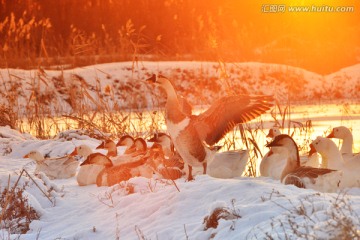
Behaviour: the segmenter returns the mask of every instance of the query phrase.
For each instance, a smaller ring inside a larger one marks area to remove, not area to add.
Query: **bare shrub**
[[[7,229],[10,233],[15,234],[22,234],[26,233],[29,229],[29,224],[34,220],[39,219],[37,212],[30,206],[28,202],[28,198],[24,194],[25,188],[28,186],[25,184],[21,187],[16,186],[9,188],[4,188],[1,193],[0,200],[1,211],[0,220],[1,228]]]

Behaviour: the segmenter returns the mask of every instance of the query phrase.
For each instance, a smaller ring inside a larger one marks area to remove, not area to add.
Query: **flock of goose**
[[[46,159],[37,151],[33,151],[24,156],[35,160],[37,164],[35,172],[43,172],[50,178],[67,178],[75,176],[80,186],[95,184],[99,186],[110,186],[136,176],[152,178],[154,173],[161,178],[174,180],[186,175],[189,182],[193,180],[193,167],[201,167],[204,174],[219,178],[232,178],[241,176],[246,167],[249,155],[248,150],[217,152],[221,147],[214,145],[220,140],[236,125],[252,120],[269,110],[274,105],[272,96],[259,95],[255,96],[241,95],[223,97],[216,101],[204,112],[198,115],[192,115],[190,105],[182,98],[178,96],[171,81],[166,77],[153,75],[147,81],[165,90],[167,99],[165,107],[166,113],[165,119],[168,133],[158,133],[147,142],[141,138],[134,138],[128,135],[121,137],[117,143],[109,139],[101,143],[97,148],[108,150],[106,155],[98,152],[94,152],[86,145],[77,146],[73,152],[68,156],[56,159]],[[311,143],[309,156],[300,156],[296,142],[289,136],[281,133],[279,129],[275,127],[270,130],[267,136],[273,140],[267,144],[269,151],[260,162],[260,175],[280,180],[283,184],[291,184],[303,188],[310,188],[321,191],[331,192],[350,187],[360,187],[359,162],[360,156],[353,153],[352,149],[353,141],[353,136],[348,128],[341,126],[333,129],[327,137],[318,137]],[[340,151],[331,138],[343,139]],[[79,162],[75,159],[74,155],[81,155],[83,160],[79,168]],[[118,147],[126,148],[123,154],[118,154]],[[322,161],[320,165],[318,154],[313,153],[320,153]]]

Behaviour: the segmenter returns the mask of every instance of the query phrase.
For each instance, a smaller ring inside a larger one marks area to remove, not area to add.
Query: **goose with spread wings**
[[[213,146],[223,138],[235,125],[249,121],[259,116],[269,110],[273,104],[273,100],[272,96],[267,96],[263,95],[259,96],[237,95],[224,97],[217,100],[204,112],[199,115],[188,115],[183,112],[179,102],[178,97],[173,85],[169,79],[161,75],[157,76],[154,74],[148,81],[164,89],[167,96],[165,107],[166,111],[166,120],[167,130],[173,141],[175,148],[188,166],[188,181],[193,180],[192,171],[192,167],[202,166],[206,175],[207,162],[212,161],[218,148]]]

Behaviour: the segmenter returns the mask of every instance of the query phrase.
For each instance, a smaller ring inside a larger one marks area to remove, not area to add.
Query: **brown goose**
[[[229,131],[237,124],[249,121],[268,111],[273,104],[269,102],[274,99],[270,96],[249,96],[241,95],[224,97],[214,102],[210,108],[201,114],[188,116],[181,109],[179,101],[175,90],[170,80],[165,77],[154,75],[147,80],[161,87],[165,90],[167,97],[166,106],[166,119],[167,129],[173,141],[175,148],[179,153],[182,158],[188,165],[189,170],[188,177],[188,181],[193,180],[192,171],[192,166],[203,166],[204,174],[206,173],[207,162],[212,160],[216,152],[216,148],[212,147],[215,144]]]
[[[110,139],[106,139],[108,140],[103,141],[100,145],[95,148],[98,149],[104,149],[108,150],[107,155],[109,157],[116,157],[117,155],[117,147],[115,143],[115,142]]]
[[[147,145],[144,139],[140,138],[136,138],[133,142],[131,146],[127,148],[127,153],[125,153],[121,155],[117,155],[117,148],[115,143],[111,140],[110,139],[106,140],[99,145],[96,149],[104,149],[108,151],[107,156],[110,158],[114,165],[119,165],[126,162],[130,162],[139,160],[146,152],[147,148]]]
[[[317,168],[304,166],[300,166],[300,160],[298,148],[296,143],[290,136],[285,134],[282,134],[275,137],[273,141],[268,144],[267,143],[267,147],[282,147],[287,151],[287,155],[286,164],[282,172],[281,177],[281,182],[287,185],[288,184],[294,185],[300,188],[309,188],[320,191],[325,192],[334,192],[338,190],[340,183],[342,179],[342,172],[330,169],[322,168]]]
[[[76,147],[72,153],[70,154],[71,156],[78,155],[82,156],[85,160],[84,162],[80,164],[80,168],[77,175],[77,181],[79,186],[84,186],[88,185],[95,184],[98,174],[106,167],[111,167],[113,164],[111,160],[105,155],[101,153],[92,153],[92,151],[90,147],[86,145],[82,144],[82,145]]]
[[[168,134],[159,132],[161,133],[158,133],[154,134],[154,136],[147,141],[157,143],[161,145],[165,156],[169,158],[169,157],[173,156],[175,152],[174,150],[174,146],[172,142],[171,138]]]
[[[133,177],[139,177],[139,176],[148,178],[152,178],[154,170],[155,165],[151,163],[156,156],[157,150],[153,151],[150,148],[144,155],[140,156],[134,160],[128,162],[124,162],[118,165],[110,166],[104,168],[98,175],[96,181],[97,186],[111,186],[120,182],[128,180]],[[93,162],[88,164],[94,164]],[[135,142],[136,144],[136,139]]]
[[[116,147],[121,146],[126,147],[125,152],[124,150],[124,154],[127,154],[131,152],[130,147],[133,146],[134,142],[134,138],[129,135],[125,135],[121,137],[116,145]]]

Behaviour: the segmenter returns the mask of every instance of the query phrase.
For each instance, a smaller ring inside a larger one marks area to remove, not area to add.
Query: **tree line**
[[[210,0],[205,1],[179,0],[14,0],[2,0],[0,11],[0,67],[19,67],[24,65],[29,67],[56,63],[65,64],[74,59],[81,65],[81,58],[87,65],[89,60],[96,62],[139,59],[148,58],[155,60],[180,59],[209,61],[255,61],[281,63],[302,67],[321,73],[334,71],[338,68],[356,63],[360,53],[360,24],[355,15],[348,14],[346,23],[332,28],[330,24],[336,24],[337,19],[331,19],[324,15],[324,21],[311,14],[294,17],[289,14],[268,14],[261,12],[266,1]],[[302,21],[306,18],[307,22]]]

